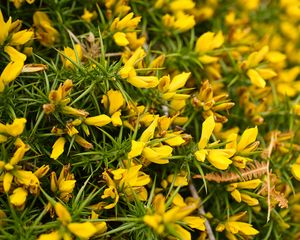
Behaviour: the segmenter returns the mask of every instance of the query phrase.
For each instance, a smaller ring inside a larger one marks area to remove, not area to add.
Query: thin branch
[[[193,181],[190,181],[189,186],[190,191],[193,197],[194,198],[198,200],[199,200],[200,208],[199,206],[198,211],[199,215],[201,215],[205,216],[206,213],[205,212],[204,208],[202,204],[199,196],[195,187],[192,182]],[[211,240],[215,240],[215,238],[212,229],[208,220],[206,218],[205,225],[208,236],[208,239]]]

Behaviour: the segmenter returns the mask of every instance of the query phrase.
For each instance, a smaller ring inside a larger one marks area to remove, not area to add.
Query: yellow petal
[[[155,130],[158,124],[158,121],[159,117],[157,116],[156,115],[153,121],[148,127],[142,134],[140,138],[140,141],[145,142],[145,143],[152,139],[154,135]]]
[[[75,186],[76,180],[64,180],[60,182],[59,185],[59,191],[62,192],[66,192],[71,193],[73,190]]]
[[[256,138],[258,134],[258,130],[257,127],[253,127],[255,128],[250,128],[245,130],[242,135],[238,143],[237,147],[237,151],[239,152],[243,150],[249,145],[254,142],[255,142]]]
[[[207,150],[202,149],[197,151],[194,153],[194,154],[197,160],[203,162],[204,162],[207,154],[208,153]]]
[[[208,161],[215,167],[221,170],[226,170],[232,162],[228,157],[228,154],[221,149],[216,149],[214,150],[210,150],[207,157]]]
[[[119,90],[110,90],[106,93],[107,94],[103,96],[102,101],[103,104],[106,109],[110,108],[109,109],[109,114],[111,115],[117,111],[123,106],[125,102],[124,98],[122,94]]]
[[[252,83],[256,86],[260,88],[264,88],[266,84],[265,80],[263,79],[257,71],[253,69],[249,69],[247,72],[247,75],[250,79]]]
[[[121,111],[116,111],[111,117],[111,119],[113,126],[122,126],[122,121],[120,117],[121,115]]]
[[[118,32],[114,34],[113,37],[113,38],[115,42],[118,46],[125,46],[129,44],[129,42],[126,37],[126,34],[122,32]]]
[[[131,143],[131,150],[128,154],[128,158],[131,159],[140,155],[141,155],[142,152],[144,148],[145,144],[144,142],[132,140]]]
[[[57,215],[59,219],[62,223],[64,225],[68,224],[72,219],[70,214],[66,208],[60,203],[59,202],[55,204],[54,208]]]
[[[169,86],[168,92],[173,92],[179,89],[180,88],[184,87],[187,81],[190,76],[191,73],[189,72],[184,72],[180,74],[175,76],[172,80]]]
[[[10,56],[10,60],[13,62],[24,62],[26,59],[27,58],[25,54],[21,53],[14,48],[10,46],[5,46],[4,49],[4,51]]]
[[[247,194],[245,194],[241,193],[241,197],[242,201],[246,203],[250,206],[255,206],[259,204],[259,201],[255,198],[253,198]]]
[[[152,88],[156,87],[159,83],[158,78],[155,76],[132,76],[127,79],[127,80],[130,84],[138,88]]]
[[[53,232],[46,234],[41,234],[38,239],[39,240],[60,240],[61,238],[61,234],[57,231],[53,231]]]
[[[143,218],[144,223],[153,228],[156,232],[160,233],[160,226],[162,219],[163,218],[159,215],[155,214],[156,215],[145,215]]]
[[[14,205],[18,207],[20,207],[25,203],[27,195],[28,195],[28,192],[26,190],[21,187],[14,189],[12,196],[11,194],[10,197],[10,202]]]
[[[167,180],[169,183],[173,183],[175,187],[176,185],[176,187],[179,186],[186,186],[188,185],[188,181],[186,176],[177,175],[175,176],[174,174],[170,174],[167,178]]]
[[[240,203],[241,201],[241,195],[239,191],[235,189],[235,191],[234,189],[231,193],[231,196],[238,202]]]
[[[6,23],[4,20],[2,13],[2,11],[0,11],[0,44],[1,46],[6,39],[8,35],[12,20],[10,16],[9,19]]]
[[[182,227],[178,224],[175,224],[173,225],[176,233],[180,238],[181,239],[187,240],[191,240],[191,233]]]
[[[256,69],[256,70],[260,76],[264,79],[270,79],[278,75],[277,74],[277,73],[271,69],[269,68],[264,68],[262,69]]]
[[[238,182],[237,184],[237,188],[244,189],[254,189],[258,187],[261,183],[261,180],[259,179],[253,179],[255,180],[251,180],[242,182]]]
[[[181,135],[174,133],[169,133],[164,136],[166,138],[167,138],[164,142],[173,147],[175,146],[179,146],[183,144],[184,142],[185,144],[185,140],[181,137]]]
[[[214,34],[213,32],[207,32],[203,34],[197,39],[195,50],[200,53],[203,52],[205,52],[211,50],[211,43],[213,42]]]
[[[284,61],[286,59],[286,55],[278,51],[271,51],[267,53],[266,58],[269,62],[274,63],[276,63]]]
[[[246,235],[255,235],[259,233],[260,232],[253,228],[251,224],[242,222],[229,222],[226,224],[226,228],[231,231],[230,232],[234,233],[234,234],[239,232],[239,231]]]
[[[202,127],[202,131],[200,140],[198,144],[198,148],[200,149],[204,149],[206,146],[212,134],[215,127],[215,125],[214,116],[210,116],[203,122]]]
[[[11,39],[10,42],[11,45],[22,45],[29,41],[31,39],[33,35],[33,31],[27,30],[23,30],[13,34]]]
[[[63,137],[59,137],[56,141],[52,147],[52,152],[50,156],[50,158],[51,158],[55,160],[64,152],[64,146],[66,142],[66,139]]]
[[[82,239],[87,239],[91,237],[97,232],[97,228],[90,222],[85,222],[83,223],[72,223],[68,224],[68,228],[73,234]]]
[[[172,154],[172,150],[174,149],[168,146],[164,145],[165,146],[157,147],[152,147],[154,148],[146,147],[144,148],[142,153],[143,157],[149,161],[159,164],[165,164],[169,162],[168,157],[170,157]]]
[[[108,116],[104,114],[96,116],[92,117],[89,117],[84,120],[84,123],[88,125],[96,126],[97,127],[101,127],[106,125],[110,123],[111,122],[111,118]]]
[[[13,179],[13,175],[8,172],[4,174],[3,180],[3,184],[4,192],[8,192],[10,190],[12,181]]]
[[[291,172],[295,178],[299,181],[300,181],[300,164],[294,163],[296,164],[291,165]]]
[[[190,227],[196,229],[197,229],[201,231],[205,231],[205,220],[206,219],[199,217],[188,216],[184,218],[183,221],[184,222]]]
[[[198,58],[201,63],[206,64],[210,64],[218,61],[219,58],[218,57],[214,57],[209,55],[203,55]]]
[[[21,72],[24,65],[24,62],[22,61],[16,61],[14,62],[10,62],[4,69],[1,74],[1,75],[0,79],[2,83],[3,81],[3,87],[5,83],[6,84],[7,84],[11,82],[17,78]]]

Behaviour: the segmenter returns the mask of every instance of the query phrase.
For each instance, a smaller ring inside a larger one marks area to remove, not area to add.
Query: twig
[[[198,200],[199,200],[200,207],[198,208],[198,212],[199,214],[204,216],[206,214],[204,208],[202,204],[199,196],[195,187],[192,182],[193,181],[190,181],[189,186],[190,191],[193,197],[194,198]],[[208,220],[206,218],[205,225],[208,236],[208,239],[211,240],[215,240],[215,238],[212,229]]]
[[[267,197],[268,209],[267,218],[267,222],[269,222],[271,213],[271,193],[270,178],[269,163],[269,159],[267,162],[267,189],[268,193]]]

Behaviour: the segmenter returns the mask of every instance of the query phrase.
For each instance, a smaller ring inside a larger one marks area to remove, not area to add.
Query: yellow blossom
[[[63,56],[62,55],[64,64],[67,68],[72,68],[74,67],[74,63],[79,63],[81,61],[83,54],[82,49],[79,43],[74,46],[74,51],[73,49],[68,47],[64,47]]]
[[[82,16],[81,15],[81,19],[82,19],[87,22],[90,23],[93,18],[97,16],[97,13],[95,11],[93,12],[88,11],[85,7],[84,10],[84,12]]]
[[[46,13],[40,11],[36,11],[33,16],[33,21],[35,28],[36,26],[36,30],[35,32],[38,40],[45,46],[51,46],[56,42],[58,41],[59,35],[58,31],[54,28],[52,22]]]
[[[109,115],[111,115],[117,111],[123,106],[125,102],[124,98],[122,94],[119,90],[114,90],[110,89],[105,95],[103,95],[102,101],[101,101],[106,109],[108,109],[109,113]]]
[[[101,127],[106,125],[110,123],[111,122],[111,118],[108,116],[104,114],[102,114],[97,116],[91,117],[89,117],[84,120],[84,123],[88,125],[96,126],[97,127]]]
[[[114,34],[113,37],[113,38],[115,42],[118,46],[125,46],[129,44],[129,42],[126,37],[126,34],[122,32],[118,32]]]
[[[64,151],[64,146],[66,142],[66,139],[63,137],[59,137],[56,141],[52,147],[52,152],[50,156],[51,159],[52,157],[55,161]]]
[[[21,207],[25,204],[26,198],[28,194],[28,192],[24,189],[21,187],[19,187],[14,190],[12,195],[10,195],[10,201],[13,205],[17,207]]]
[[[87,239],[91,237],[97,232],[97,228],[90,222],[86,222],[82,223],[71,223],[67,226],[70,231],[71,232],[75,235],[81,239]]]

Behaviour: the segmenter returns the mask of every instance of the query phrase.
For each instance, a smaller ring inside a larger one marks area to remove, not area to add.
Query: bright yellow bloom
[[[142,152],[145,146],[145,142],[132,140],[131,143],[131,149],[129,153],[128,154],[128,158],[131,159],[140,155],[141,155]]]
[[[10,195],[10,202],[15,206],[20,208],[25,204],[26,198],[28,194],[28,193],[24,188],[20,187],[19,187],[14,190],[12,195]]]
[[[16,137],[22,134],[24,130],[26,122],[26,119],[24,118],[16,118],[13,122],[12,124],[8,124],[8,123],[5,125],[1,123],[0,124],[0,133],[2,134],[6,134],[11,136]]]
[[[114,34],[113,37],[113,38],[115,42],[118,46],[126,46],[130,43],[129,42],[126,37],[126,34],[122,32],[118,32]]]
[[[2,45],[6,39],[9,33],[9,31],[12,21],[11,16],[6,23],[4,20],[3,15],[1,9],[0,11],[0,45]]]
[[[163,145],[164,146],[156,147],[145,147],[142,152],[142,156],[148,161],[159,164],[165,164],[169,163],[169,162],[168,158],[172,156],[172,154],[173,148],[169,146]]]
[[[62,204],[58,202],[58,203],[55,204],[54,207],[56,213],[60,222],[64,225],[66,225],[72,221],[72,220],[71,216],[69,212]]]
[[[84,12],[82,16],[81,15],[81,19],[82,19],[87,22],[90,23],[92,19],[96,17],[97,15],[98,14],[94,11],[92,12],[88,11],[85,7],[84,9]]]
[[[300,181],[300,157],[299,155],[295,163],[291,165],[291,172],[294,177],[299,181]]]
[[[70,231],[71,232],[75,235],[81,239],[87,239],[93,236],[97,232],[97,228],[90,222],[86,222],[82,223],[71,223],[67,226]]]
[[[221,223],[217,226],[216,231],[221,232],[225,230],[226,230],[227,234],[231,235],[231,234],[235,235],[233,234],[244,233],[242,234],[249,236],[256,235],[260,232],[258,231],[252,227],[252,225],[248,223],[240,222],[238,220],[243,217],[246,213],[247,212],[243,212],[234,215],[230,217],[229,218],[225,223]],[[231,238],[234,239],[236,238]]]
[[[192,228],[195,228],[204,231],[206,226],[204,225],[205,219],[200,217],[188,216],[197,208],[198,204],[194,199],[192,202],[180,207],[179,206],[175,206],[170,209],[166,211],[165,198],[161,193],[155,196],[152,204],[154,209],[154,213],[145,215],[143,219],[145,224],[151,227],[156,232],[159,234],[165,234],[168,232],[168,228],[166,226],[172,227],[175,231],[175,233],[173,232],[168,233],[169,236],[172,236],[173,234],[180,235],[182,239],[189,240],[191,239],[191,234],[177,223],[177,221],[180,221]]]
[[[76,44],[73,49],[69,47],[64,47],[63,56],[62,56],[64,64],[67,68],[72,68],[74,67],[74,63],[80,63],[81,60],[83,55],[82,49],[80,45],[81,44]]]
[[[104,114],[96,116],[92,117],[89,117],[84,120],[84,123],[88,125],[96,126],[97,127],[101,127],[106,125],[110,123],[111,122],[111,118],[108,116]]]
[[[10,41],[10,45],[22,45],[26,43],[31,39],[33,35],[33,31],[29,30],[24,30],[17,32],[13,34],[11,39]]]
[[[36,11],[33,16],[33,21],[34,25],[36,28],[36,36],[42,45],[47,46],[51,46],[56,42],[58,41],[59,35],[58,31],[53,27],[52,22],[46,13],[40,11]]]
[[[111,115],[120,109],[121,109],[125,102],[124,98],[122,94],[119,90],[114,90],[110,89],[106,94],[107,95],[103,95],[102,101],[101,101],[106,109],[108,109],[109,113],[109,115]]]
[[[212,134],[215,127],[215,125],[214,116],[210,116],[203,122],[202,127],[202,131],[200,140],[198,143],[198,149],[194,154],[197,160],[203,162],[204,162],[206,158],[213,166],[221,170],[226,170],[232,162],[233,161],[229,159],[235,154],[235,149],[231,148],[223,149],[207,149],[208,142]]]
[[[220,30],[218,33],[208,32],[207,32],[203,34],[198,38],[196,43],[195,50],[199,55],[199,61],[205,64],[209,64],[218,61],[218,58],[210,55],[209,52],[222,46],[224,42],[224,38],[223,34]]]
[[[64,146],[66,142],[66,139],[63,137],[59,137],[56,141],[52,147],[52,152],[50,156],[50,158],[51,158],[55,160],[64,152]]]
[[[141,17],[134,17],[133,19],[134,14],[132,13],[130,13],[125,16],[125,17],[120,20],[119,18],[115,18],[110,28],[112,31],[116,30],[121,31],[126,29],[127,30],[134,30],[137,26],[141,19]]]

